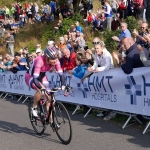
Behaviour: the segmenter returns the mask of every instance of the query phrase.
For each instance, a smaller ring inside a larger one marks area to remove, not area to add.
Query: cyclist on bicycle
[[[41,97],[41,94],[46,92],[48,93],[49,101],[46,103],[47,111],[49,110],[50,102],[51,98],[50,97],[50,87],[49,82],[46,76],[46,72],[49,71],[55,67],[55,68],[58,73],[60,77],[62,89],[63,91],[65,88],[65,80],[62,69],[60,63],[58,59],[58,50],[54,47],[46,47],[44,51],[44,55],[42,56],[38,56],[38,57],[34,59],[32,67],[29,69],[25,75],[25,80],[26,84],[32,88],[37,90],[37,91],[34,96],[33,113],[34,116],[37,117],[38,117],[37,110],[37,105]]]

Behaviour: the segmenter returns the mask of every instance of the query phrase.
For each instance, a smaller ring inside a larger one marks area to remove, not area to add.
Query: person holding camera
[[[141,31],[139,34],[138,32],[135,28],[132,34],[134,35],[136,43],[142,45],[140,46],[144,47],[148,49],[149,48],[147,42],[147,40],[143,37],[149,34],[148,28],[148,24],[145,22],[141,24]]]

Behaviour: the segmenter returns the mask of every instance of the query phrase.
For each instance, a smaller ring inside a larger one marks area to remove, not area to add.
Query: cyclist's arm
[[[39,81],[38,80],[41,70],[41,67],[44,65],[42,61],[40,60],[38,60],[34,67],[33,80],[34,85],[35,84],[38,89],[42,89],[43,88]]]
[[[60,77],[61,85],[65,85],[65,79],[62,68],[61,69],[60,61],[58,60],[55,66],[56,69]]]

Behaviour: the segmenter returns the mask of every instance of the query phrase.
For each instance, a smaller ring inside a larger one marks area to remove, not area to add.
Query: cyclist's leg
[[[33,107],[36,108],[37,108],[38,103],[41,97],[41,95],[40,91],[37,90],[33,98],[34,100]]]
[[[26,73],[25,76],[25,81],[27,85],[33,89],[37,90],[37,91],[34,96],[33,99],[34,100],[33,107],[33,115],[36,117],[38,117],[37,113],[37,109],[36,111],[38,103],[41,97],[41,93],[40,92],[37,88],[33,82],[33,77],[28,73]]]
[[[44,76],[42,80],[42,83],[48,93],[47,97],[48,95],[47,99],[48,99],[46,103],[46,108],[48,113],[49,110],[51,98],[50,93],[50,85],[48,80],[46,76]]]
[[[45,75],[42,81],[42,85],[43,84],[45,88],[48,93],[49,94],[45,96],[47,96],[46,107],[47,113],[49,113],[50,104],[51,100],[50,89],[50,85],[48,80],[46,76]],[[51,124],[53,121],[52,117],[52,113],[50,113],[50,120]]]

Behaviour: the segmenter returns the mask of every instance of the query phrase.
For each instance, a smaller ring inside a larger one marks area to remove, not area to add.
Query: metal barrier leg
[[[17,102],[19,102],[24,95],[21,95]]]
[[[76,112],[80,107],[80,106],[79,104],[73,112],[72,114],[73,116]]]
[[[1,98],[4,93],[5,92],[3,92],[0,96]]]
[[[146,133],[148,128],[150,125],[150,121],[149,121],[144,130],[142,134],[145,134]]]
[[[91,107],[84,116],[85,119],[89,113],[92,109]]]
[[[29,98],[28,95],[22,103],[22,104]]]
[[[125,123],[122,127],[123,130],[126,126],[127,128],[127,125],[132,117],[132,116],[131,114]]]
[[[141,124],[144,124],[135,116],[133,116],[136,121]]]
[[[7,92],[6,95],[2,98],[5,99],[8,94]]]

